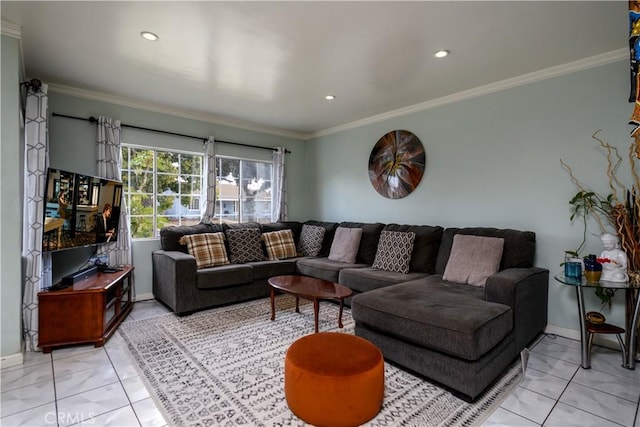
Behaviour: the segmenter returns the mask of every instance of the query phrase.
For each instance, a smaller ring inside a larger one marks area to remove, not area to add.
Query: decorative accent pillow
[[[484,286],[489,276],[497,273],[499,269],[503,251],[504,242],[503,238],[456,234],[454,237],[451,252],[443,275],[443,279],[449,281],[477,286]]]
[[[415,239],[416,235],[414,232],[403,232],[382,230],[380,237],[374,262],[372,267],[377,269],[401,273],[408,274],[410,269],[409,267]]]
[[[225,234],[221,232],[216,233],[207,233],[187,235],[181,237],[179,243],[187,245],[187,249],[189,254],[195,257],[197,269],[230,264],[224,243]]]
[[[356,262],[356,258],[362,236],[363,230],[362,228],[355,228],[337,227],[328,258],[330,260],[354,264]]]
[[[254,261],[260,261],[264,260],[264,257],[261,245],[261,234],[259,229],[255,228],[243,228],[241,229],[227,229],[225,232],[229,245],[230,259],[232,263],[242,263]]]
[[[288,229],[264,233],[262,235],[262,240],[264,241],[269,260],[279,260],[298,256],[297,254],[292,231]]]
[[[298,247],[298,252],[305,256],[316,256],[320,253],[325,234],[325,228],[320,226],[315,226],[306,224],[302,224],[300,239]]]

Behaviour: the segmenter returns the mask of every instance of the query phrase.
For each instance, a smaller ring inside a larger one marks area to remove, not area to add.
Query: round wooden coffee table
[[[275,321],[275,290],[292,295],[296,297],[296,312],[299,312],[299,297],[313,301],[314,306],[315,326],[315,332],[318,332],[319,300],[340,300],[340,306],[338,320],[338,327],[343,328],[342,315],[344,302],[344,298],[350,297],[353,293],[349,288],[339,284],[324,280],[305,276],[291,275],[285,275],[269,278],[268,283],[271,288],[270,292],[271,304],[271,320]]]

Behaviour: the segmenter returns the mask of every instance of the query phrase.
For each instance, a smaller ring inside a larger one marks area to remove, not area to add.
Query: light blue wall
[[[577,191],[559,162],[562,158],[572,165],[576,174],[595,189],[607,193],[606,159],[591,137],[593,132],[602,127],[601,136],[626,154],[630,142],[628,120],[633,108],[628,102],[629,81],[628,62],[615,63],[411,114],[312,140],[307,150],[309,210],[317,219],[338,221],[349,220],[456,226],[485,226],[532,230],[537,236],[536,264],[557,273],[566,249],[576,248],[581,240],[581,226],[569,224],[569,199]],[[373,146],[382,135],[393,129],[408,129],[421,139],[427,154],[426,172],[418,188],[405,199],[387,200],[376,193],[368,179],[368,158]],[[549,323],[563,328],[578,329],[574,289],[560,285],[551,278],[549,296]],[[597,254],[602,250],[598,239],[590,236],[588,250]],[[613,318],[621,318],[623,297],[616,297]],[[589,302],[600,307],[589,292]]]
[[[0,241],[0,346],[2,358],[21,353],[21,307],[22,295],[21,246],[22,202],[21,171],[23,143],[20,138],[20,110],[19,87],[20,79],[19,40],[2,34],[0,43],[1,59],[1,112],[0,177]]]
[[[300,140],[245,130],[138,109],[61,94],[50,89],[49,100],[49,112],[81,117],[105,115],[120,120],[126,124],[198,136],[212,135],[217,139],[269,147],[284,146],[293,152],[286,157],[289,195],[289,217],[293,220],[306,220],[305,169],[305,144]],[[87,122],[52,116],[49,121],[50,149],[50,165],[56,168],[95,175],[97,171],[96,160],[96,125]],[[168,148],[197,152],[202,152],[202,141],[138,130],[124,127],[121,134],[122,142],[153,147]],[[151,251],[161,248],[158,240],[134,240],[133,249],[134,277],[137,295],[144,298],[152,296]],[[79,248],[53,254],[53,281],[77,269],[91,257],[91,249]],[[270,150],[253,149],[218,143],[216,150],[217,154],[263,160],[270,160],[272,155]]]

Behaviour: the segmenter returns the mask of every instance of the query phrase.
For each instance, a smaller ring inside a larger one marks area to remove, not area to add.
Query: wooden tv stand
[[[51,290],[42,291],[38,293],[39,305],[39,345],[45,353],[51,353],[52,347],[83,343],[94,343],[96,347],[102,346],[109,338],[133,308],[131,276],[134,266],[125,266],[122,270],[114,273],[104,273],[100,272],[84,279],[67,288],[55,291]]]

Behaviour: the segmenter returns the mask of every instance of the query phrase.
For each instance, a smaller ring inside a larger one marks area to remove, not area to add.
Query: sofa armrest
[[[194,257],[188,254],[178,251],[171,251],[160,250],[152,252],[153,276],[153,293],[155,297],[163,302],[171,308],[177,313],[182,312],[182,307],[178,306],[184,297],[179,298],[178,295],[183,293],[188,289],[195,286],[196,278],[196,261]]]
[[[548,283],[549,271],[541,268],[533,267],[529,268],[512,268],[501,271],[489,277],[485,286],[485,297],[486,301],[501,303],[510,306],[513,311],[514,329],[516,336],[516,344],[519,351],[544,330],[547,324],[548,296]]]

